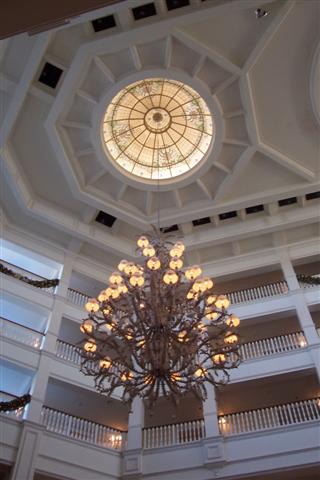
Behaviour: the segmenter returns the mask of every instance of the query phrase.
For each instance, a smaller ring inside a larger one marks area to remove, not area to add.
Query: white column
[[[36,463],[42,431],[38,426],[33,426],[30,422],[25,422],[24,424],[16,459],[10,475],[10,480],[29,480],[34,478],[34,474],[36,467]]]
[[[50,363],[52,360],[46,353],[42,353],[40,358],[38,371],[33,381],[30,393],[31,395],[31,401],[26,408],[24,417],[31,422],[40,423],[41,419],[41,414],[45,399],[47,387],[50,371]]]
[[[211,384],[207,384],[206,386],[208,397],[203,403],[203,409],[206,438],[216,437],[220,435],[219,431],[218,420],[218,415],[216,397],[214,388]]]
[[[144,405],[143,400],[139,397],[135,397],[132,403],[132,409],[129,414],[128,425],[127,450],[142,448],[142,430],[144,426]]]
[[[72,252],[67,252],[65,255],[62,273],[57,290],[56,295],[62,297],[67,297],[67,293],[70,282],[73,267],[75,259],[75,254]]]
[[[142,398],[136,397],[133,401],[131,410],[128,421],[128,428],[127,445],[126,449],[123,453],[123,462],[122,479],[131,479],[141,478],[142,474],[142,431],[144,424],[144,404]]]
[[[303,290],[301,289],[298,281],[292,263],[286,250],[280,250],[279,256],[282,269],[289,288],[293,305],[294,305],[301,329],[305,336],[319,379],[320,379],[320,340],[308,306],[306,302]]]
[[[41,356],[45,352],[55,354],[56,344],[60,329],[62,317],[64,312],[65,306],[65,300],[58,297],[54,299],[53,308],[50,319],[46,334],[43,343]]]
[[[280,250],[279,251],[279,257],[281,266],[284,276],[285,279],[288,285],[289,290],[298,290],[300,287],[299,283],[297,279],[296,274],[291,261],[288,254],[286,250],[282,249]]]

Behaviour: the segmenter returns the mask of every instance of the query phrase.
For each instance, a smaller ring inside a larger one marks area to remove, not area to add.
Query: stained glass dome
[[[103,137],[107,151],[115,163],[131,174],[147,179],[170,179],[186,173],[198,165],[207,153],[214,135],[213,122],[212,116],[206,103],[200,95],[188,85],[175,80],[159,78],[150,78],[133,83],[120,91],[112,100],[108,106],[103,121]]]

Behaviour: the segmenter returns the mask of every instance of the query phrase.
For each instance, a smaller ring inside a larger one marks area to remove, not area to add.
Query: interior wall
[[[94,422],[122,430],[127,430],[129,408],[117,400],[112,399],[109,402],[106,396],[72,385],[52,379],[50,379],[47,388],[45,400],[45,405],[50,408],[56,409],[69,414],[85,418]]]
[[[152,411],[145,406],[145,427],[150,427],[177,423],[200,419],[203,419],[203,412],[202,403],[192,395],[188,395],[180,401],[179,405],[176,407],[170,399],[160,398]]]
[[[314,371],[306,372],[295,372],[291,374],[287,374],[263,378],[224,386],[217,389],[217,398],[218,410],[220,415],[238,412],[298,401],[317,397],[320,393],[318,380]]]
[[[267,284],[284,280],[283,272],[279,269],[274,271],[262,273],[260,274],[248,275],[244,277],[230,280],[226,280],[220,283],[217,278],[217,282],[215,286],[215,291],[218,293],[226,293],[243,289],[252,288],[258,286],[266,285]]]
[[[261,322],[250,322],[251,319],[247,322],[240,324],[239,331],[242,343],[273,337],[283,335],[300,331],[301,329],[299,322],[296,316],[294,316],[283,318],[278,318],[273,316],[271,319]]]

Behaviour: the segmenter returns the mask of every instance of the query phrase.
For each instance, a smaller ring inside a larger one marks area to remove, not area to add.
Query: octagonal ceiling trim
[[[183,187],[192,183],[207,172],[218,159],[221,152],[223,140],[225,136],[224,122],[220,105],[214,97],[209,93],[208,89],[197,80],[184,72],[169,68],[165,69],[144,69],[129,75],[124,78],[111,87],[101,99],[94,109],[91,133],[92,144],[96,151],[100,163],[104,168],[107,164],[107,170],[118,179],[131,186],[140,189],[154,191],[170,191],[170,190]],[[189,86],[201,96],[207,104],[212,115],[215,127],[215,137],[204,157],[197,165],[188,172],[172,179],[166,180],[161,180],[158,187],[157,182],[146,179],[136,179],[122,169],[118,168],[113,161],[108,158],[109,154],[105,149],[102,133],[102,123],[106,108],[119,91],[137,81],[146,79],[147,78],[162,78],[176,80]]]

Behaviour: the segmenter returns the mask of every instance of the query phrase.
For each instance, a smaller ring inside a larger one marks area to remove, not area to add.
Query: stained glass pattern
[[[195,90],[181,82],[169,79],[153,78],[136,82],[123,89],[113,98],[106,111],[103,121],[103,136],[106,148],[112,158],[117,164],[128,172],[136,176],[148,179],[169,179],[184,174],[197,165],[207,153],[213,137],[214,133],[212,116],[206,103]]]

